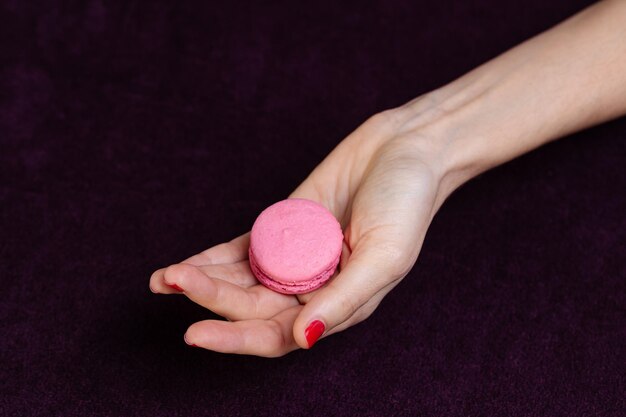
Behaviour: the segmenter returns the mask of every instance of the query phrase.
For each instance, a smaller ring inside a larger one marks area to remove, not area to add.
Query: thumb
[[[321,337],[330,333],[341,324],[351,319],[356,311],[383,290],[385,295],[391,288],[384,292],[391,284],[399,282],[408,272],[411,266],[407,264],[402,248],[397,248],[378,243],[374,244],[365,244],[368,239],[364,239],[361,245],[354,249],[344,267],[334,279],[327,285],[318,290],[315,294],[305,305],[294,322],[293,333],[296,343],[302,348],[308,349]],[[354,319],[354,324],[360,320]]]

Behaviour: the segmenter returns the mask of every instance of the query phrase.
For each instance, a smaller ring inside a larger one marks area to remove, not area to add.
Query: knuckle
[[[394,108],[389,108],[375,113],[367,119],[368,122],[374,124],[391,127],[396,125],[400,118],[400,113],[398,109]]]
[[[210,248],[201,252],[201,256],[204,258],[204,262],[208,265],[212,265],[214,262],[213,263],[212,250],[210,250],[214,248]]]
[[[339,302],[341,310],[347,315],[355,311],[358,307],[358,306],[354,299],[348,295],[339,298]]]
[[[369,318],[377,308],[380,304],[384,295],[377,294],[376,296],[371,299],[357,310],[345,323],[345,328],[347,328],[357,324]]]
[[[286,349],[288,345],[288,341],[282,327],[278,322],[274,320],[269,320],[269,329],[272,336],[273,341],[269,343],[267,349],[263,352],[263,356],[268,357],[278,357],[283,355],[286,353]]]
[[[164,276],[166,280],[174,279],[176,278],[184,280],[187,277],[194,272],[195,267],[189,264],[179,263],[180,264],[175,264],[168,267],[165,271]]]
[[[384,110],[373,114],[367,119],[367,122],[371,124],[384,124],[389,122],[391,117],[388,111]]]
[[[158,277],[164,273],[164,269],[158,269],[152,273],[149,280],[151,283],[156,281]]]
[[[391,128],[396,124],[397,118],[395,111],[392,109],[388,109],[376,113],[371,116],[366,120],[366,124],[375,128]]]
[[[386,245],[381,245],[377,248],[380,253],[380,261],[386,271],[390,272],[393,279],[397,279],[406,275],[412,267],[412,263],[410,260],[406,249],[395,244],[388,244]]]
[[[344,291],[337,291],[334,298],[339,311],[342,317],[341,317],[340,321],[344,320],[355,312],[363,303],[362,298],[352,292]]]
[[[392,121],[392,116],[385,110],[377,113],[375,113],[366,119],[365,123],[366,125],[375,129],[383,129],[387,128],[391,125]]]
[[[359,323],[365,320],[370,317],[373,312],[375,308],[375,307],[371,308],[362,308],[357,311],[352,317],[350,321],[350,325],[354,325]]]
[[[248,292],[249,296],[249,301],[250,301],[249,305],[248,318],[259,318],[263,317],[261,306],[260,306],[262,298],[260,297],[258,292],[252,291],[253,292]]]

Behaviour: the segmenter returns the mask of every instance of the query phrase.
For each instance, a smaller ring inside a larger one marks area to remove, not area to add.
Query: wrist
[[[392,110],[395,115],[397,136],[413,138],[414,145],[427,159],[440,180],[444,198],[464,183],[483,172],[508,161],[542,144],[556,136],[550,127],[561,124],[558,113],[547,114],[537,113],[539,105],[534,94],[527,94],[529,79],[515,64],[518,60],[508,61],[496,65],[492,63],[479,68],[443,87],[432,91]]]
[[[457,188],[472,178],[497,164],[488,148],[489,139],[480,119],[482,95],[484,91],[480,85],[475,83],[464,85],[452,85],[430,92],[394,109],[389,110],[393,123],[394,137],[409,142],[411,147],[420,157],[421,162],[427,165],[440,184],[443,200]]]

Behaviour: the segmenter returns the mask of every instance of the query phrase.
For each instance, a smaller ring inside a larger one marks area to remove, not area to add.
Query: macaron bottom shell
[[[334,273],[341,257],[339,255],[326,270],[320,274],[302,282],[280,282],[267,275],[264,271],[260,269],[254,257],[254,255],[251,249],[249,249],[249,261],[251,270],[257,279],[265,286],[277,292],[289,295],[307,293],[312,291],[322,286],[329,280]]]

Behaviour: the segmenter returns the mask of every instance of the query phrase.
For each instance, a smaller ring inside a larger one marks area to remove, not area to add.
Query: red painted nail
[[[189,342],[187,338],[186,334],[184,334],[184,340],[187,345],[194,347],[198,347],[198,346],[194,344]]]
[[[175,283],[173,284],[167,284],[167,283],[165,284],[172,288],[180,292],[184,292],[184,290]]]
[[[305,337],[307,342],[310,349],[316,342],[323,333],[325,329],[325,325],[319,320],[315,320],[309,324],[305,331]]]

